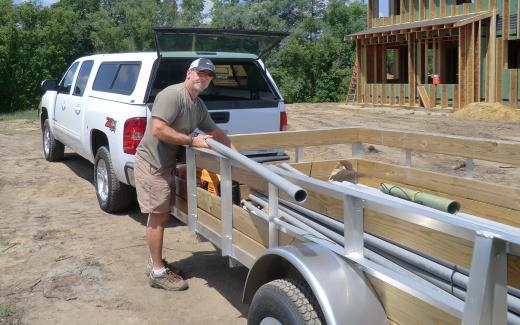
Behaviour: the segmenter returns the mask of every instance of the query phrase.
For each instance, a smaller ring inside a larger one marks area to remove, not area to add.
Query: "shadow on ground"
[[[242,303],[242,297],[244,285],[247,277],[248,271],[246,267],[242,266],[230,268],[228,265],[229,259],[220,255],[220,250],[215,251],[209,251],[195,252],[190,256],[181,260],[171,263],[172,267],[182,270],[186,279],[195,278],[204,279],[209,287],[214,288],[240,312],[242,317],[247,317],[248,305]]]

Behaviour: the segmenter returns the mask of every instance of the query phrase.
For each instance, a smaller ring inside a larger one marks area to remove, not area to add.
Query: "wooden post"
[[[474,100],[478,102],[481,100],[480,84],[481,82],[481,39],[482,35],[481,31],[482,27],[482,21],[479,21],[477,25],[476,24],[477,30],[476,51],[475,50],[476,55],[475,60],[475,76],[474,95],[475,93]]]
[[[358,70],[357,68],[356,83],[356,102],[359,103],[361,102],[362,77],[361,68],[361,54],[362,56],[361,49],[361,40],[357,39],[359,40],[356,40],[356,54],[355,65],[357,64]]]
[[[459,75],[458,82],[459,87],[458,88],[458,97],[457,99],[458,103],[457,107],[461,108],[465,105],[466,83],[466,66],[467,62],[466,57],[466,27],[462,25],[459,29],[459,40],[458,45],[459,55],[458,60],[459,64],[458,71]]]
[[[469,62],[467,66],[468,70],[467,76],[467,103],[475,102],[475,92],[474,88],[475,80],[475,23],[471,23],[471,24],[467,29],[470,34],[469,36],[468,57]]]
[[[372,27],[372,23],[373,9],[372,11],[373,4],[373,0],[368,0],[368,4],[367,19],[367,27],[370,28]]]
[[[408,52],[409,74],[409,106],[415,106],[416,83],[415,77],[416,73],[415,68],[415,44],[414,46],[415,34],[410,32],[408,40]]]
[[[384,44],[380,46],[381,50],[381,59],[382,63],[381,76],[382,82],[381,103],[384,104],[389,104],[387,103],[386,92],[386,66],[387,62],[386,57],[386,45]]]
[[[502,32],[502,36],[504,40],[507,40],[509,37],[510,14],[509,11],[509,0],[503,0],[503,13],[502,18],[503,16]],[[513,1],[517,1],[519,0],[515,0]]]
[[[496,65],[496,101],[498,102],[502,102],[503,98],[503,78],[504,66],[503,68],[504,57],[503,52],[504,54],[504,42],[503,38],[498,38],[500,39],[497,39]]]
[[[440,0],[440,16],[442,17],[446,17],[447,15],[447,0]]]
[[[489,63],[489,74],[487,79],[487,83],[489,91],[489,102],[496,102],[496,87],[495,89],[496,81],[496,47],[496,12],[493,5],[492,15],[490,21],[489,38],[488,36],[489,46],[489,50],[487,54],[490,58]],[[490,1],[494,2],[493,0]]]

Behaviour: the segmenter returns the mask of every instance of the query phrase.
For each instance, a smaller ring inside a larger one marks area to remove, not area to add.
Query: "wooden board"
[[[441,311],[426,303],[421,301],[414,297],[372,276],[368,276],[369,280],[374,288],[380,300],[383,305],[391,324],[407,324],[411,325],[420,324],[460,324],[460,320],[446,313]]]
[[[421,170],[413,168],[383,163],[362,159],[357,159],[355,166],[358,173],[359,177],[370,177],[408,184],[427,189],[433,192],[440,192],[466,199],[470,199],[480,203],[485,203],[503,208],[520,211],[520,188],[505,186],[483,182],[481,181]],[[504,211],[501,210],[496,212],[495,217],[501,215]],[[520,220],[513,220],[510,222],[516,222],[516,225],[520,227]]]
[[[517,69],[514,69],[510,70],[510,88],[509,92],[510,98],[510,106],[516,108],[518,104],[518,71]]]
[[[432,108],[431,103],[431,101],[427,91],[424,85],[418,85],[417,88],[421,99],[424,107],[429,109]]]
[[[292,131],[245,135],[239,135],[231,136],[233,142],[242,150],[246,149],[326,145],[361,142],[384,146],[464,157],[520,165],[520,142],[471,138],[418,132],[400,131],[380,129],[354,128],[341,128],[306,131]]]
[[[444,107],[448,107],[448,99],[447,90],[447,86],[446,84],[442,84],[441,87],[441,106]]]
[[[342,128],[300,131],[293,131],[277,132],[235,135],[230,136],[232,142],[239,150],[258,149],[279,148],[294,147],[295,145],[304,146],[314,146],[327,144],[350,143],[357,141],[357,128],[353,127],[351,128]]]
[[[404,131],[381,130],[360,128],[358,131],[358,141],[360,142],[399,148],[416,150],[420,151],[472,158],[505,163],[520,165],[520,143],[503,141],[481,140],[477,140],[469,138],[445,136],[423,133],[408,133]]]

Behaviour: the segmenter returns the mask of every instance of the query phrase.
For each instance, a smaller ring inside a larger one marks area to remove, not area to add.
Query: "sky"
[[[212,1],[206,0],[205,3],[204,14],[208,14],[212,8],[213,4]],[[40,0],[44,6],[49,6],[57,2],[59,2],[59,0]],[[25,1],[26,0],[14,0],[15,5],[16,4],[19,4]]]
[[[40,0],[44,6],[49,6],[59,1],[60,0]],[[23,0],[14,0],[15,5],[16,4],[19,4],[25,1]]]

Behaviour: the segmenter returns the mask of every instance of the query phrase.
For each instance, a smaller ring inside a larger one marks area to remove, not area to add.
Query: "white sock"
[[[154,277],[158,277],[162,276],[166,273],[167,269],[167,268],[163,266],[162,268],[158,269],[153,268],[153,275]]]

